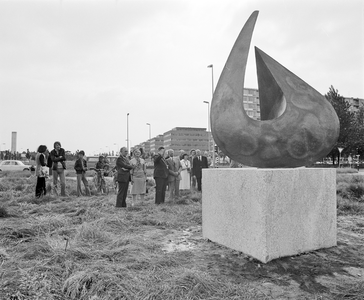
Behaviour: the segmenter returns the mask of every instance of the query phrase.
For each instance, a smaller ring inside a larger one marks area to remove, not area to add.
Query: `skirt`
[[[146,192],[146,179],[144,178],[135,178],[134,177],[133,182],[131,189],[131,193],[132,195],[141,194],[145,194]]]

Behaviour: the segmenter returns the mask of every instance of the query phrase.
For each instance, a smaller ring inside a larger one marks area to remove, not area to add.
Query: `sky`
[[[11,149],[11,132],[17,132],[17,151],[35,151],[42,143],[52,150],[54,141],[60,141],[63,148],[72,152],[83,149],[87,155],[114,150],[126,145],[128,122],[130,147],[149,139],[149,127],[153,137],[176,127],[193,127],[208,128],[208,105],[202,101],[212,102],[212,88],[216,86],[225,63],[238,34],[253,11],[260,10],[253,36],[246,72],[245,87],[258,88],[253,46],[258,47],[324,95],[332,84],[344,97],[364,98],[364,1],[360,0],[188,0],[101,0],[97,1],[57,0],[35,1],[0,0],[0,150]]]

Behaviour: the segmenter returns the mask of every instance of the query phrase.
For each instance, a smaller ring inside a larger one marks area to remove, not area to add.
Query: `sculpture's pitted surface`
[[[249,166],[271,168],[308,166],[326,155],[332,149],[339,135],[339,121],[335,111],[329,102],[319,93],[302,80],[259,49],[255,48],[261,112],[261,121],[251,119],[246,113],[243,106],[243,90],[246,64],[253,30],[259,11],[255,11],[246,22],[233,47],[220,78],[213,97],[211,109],[211,123],[214,140],[224,153],[234,160]]]

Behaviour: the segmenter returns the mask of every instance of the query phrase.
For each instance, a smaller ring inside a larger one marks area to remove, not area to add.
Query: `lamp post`
[[[211,142],[210,135],[211,137],[210,128],[210,105],[209,101],[203,101],[204,104],[205,102],[208,106],[208,150],[210,155],[211,148],[210,147]]]
[[[212,99],[214,95],[214,79],[213,68],[213,64],[209,65],[208,64],[207,68],[211,68],[212,82]],[[215,168],[215,143],[213,138],[212,136],[213,144],[213,168]],[[211,118],[209,113],[209,125],[211,122]],[[209,145],[210,147],[210,143],[209,141]],[[211,135],[211,132],[210,133]]]
[[[147,123],[145,124],[149,126],[149,141],[151,138],[151,124],[149,123]]]
[[[212,74],[212,97],[214,93],[214,81],[213,68],[213,64],[210,65],[206,67],[211,68]]]
[[[128,156],[129,154],[129,113],[127,113],[127,144]]]

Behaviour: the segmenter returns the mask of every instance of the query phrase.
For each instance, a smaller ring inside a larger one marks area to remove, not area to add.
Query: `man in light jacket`
[[[169,195],[169,200],[173,202],[174,198],[179,198],[179,186],[181,178],[181,175],[180,175],[182,168],[179,157],[174,157],[174,150],[170,149],[166,152],[168,153],[168,157],[166,161],[168,165],[168,169],[169,175],[168,174]]]

